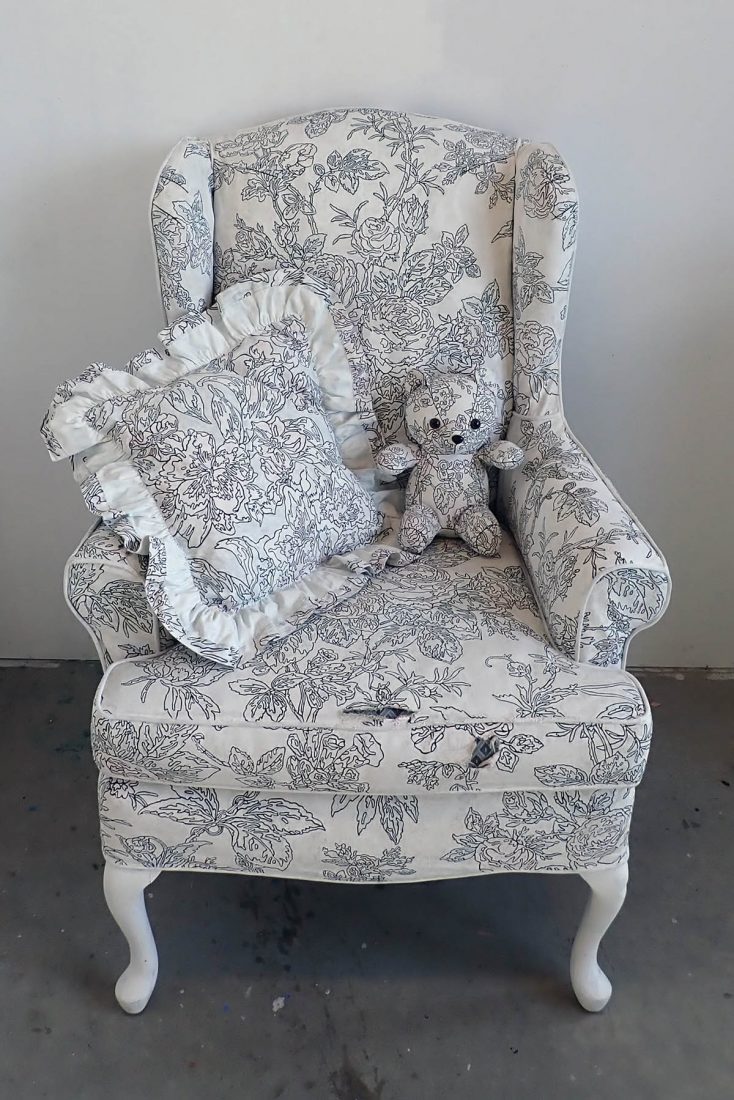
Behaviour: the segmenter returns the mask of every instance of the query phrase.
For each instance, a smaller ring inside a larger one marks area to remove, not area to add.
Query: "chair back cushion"
[[[506,427],[517,393],[513,391],[515,324],[524,312],[531,323],[522,330],[524,375],[519,378],[524,415],[553,411],[542,404],[557,405],[560,347],[572,253],[569,223],[575,223],[575,194],[567,171],[552,147],[529,145],[495,131],[435,118],[370,108],[346,108],[296,116],[211,141],[186,139],[176,146],[160,173],[153,201],[153,228],[164,306],[169,322],[188,310],[206,308],[220,290],[277,268],[316,289],[323,288],[354,316],[370,362],[372,395],[383,443],[404,438],[402,415],[406,372],[431,366],[459,372],[483,372],[492,389],[497,420]],[[522,197],[522,219],[515,217],[516,190]],[[516,269],[513,289],[513,246]]]

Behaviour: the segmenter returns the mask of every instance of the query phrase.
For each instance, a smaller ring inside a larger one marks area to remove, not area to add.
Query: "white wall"
[[[731,132],[733,10],[728,1],[641,0],[492,3],[488,0],[291,0],[220,0],[210,7],[194,0],[31,0],[23,5],[4,0],[1,199],[2,239],[1,581],[5,657],[78,657],[92,655],[91,645],[62,602],[61,566],[89,520],[66,466],[49,464],[36,429],[55,385],[96,358],[119,364],[154,339],[160,320],[145,216],[150,183],[168,148],[183,134],[214,134],[294,112],[330,105],[369,103],[443,115],[556,143],[574,169],[582,196],[582,225],[565,354],[565,394],[569,420],[667,553],[674,576],[674,600],[662,625],[641,636],[632,653],[634,663],[734,665],[731,550],[734,541],[732,497],[734,382],[732,367],[734,160]]]

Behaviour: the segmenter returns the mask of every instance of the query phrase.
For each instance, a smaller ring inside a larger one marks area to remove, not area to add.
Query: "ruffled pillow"
[[[53,459],[74,456],[87,505],[108,520],[128,525],[150,554],[145,590],[153,610],[170,633],[196,652],[230,666],[245,662],[265,645],[288,634],[313,614],[349,596],[388,563],[391,548],[371,542],[382,521],[365,484],[373,478],[369,442],[354,409],[350,376],[320,355],[320,373],[304,318],[281,309],[263,316],[258,295],[233,287],[219,297],[216,307],[195,318],[181,319],[165,337],[169,355],[146,352],[125,372],[97,365],[59,389],[41,430]],[[343,453],[355,471],[343,464]]]
[[[303,284],[290,282],[290,275],[279,269],[222,290],[211,309],[183,315],[158,335],[166,353],[193,366],[203,366],[222,356],[231,356],[231,367],[245,376],[269,354],[268,345],[275,344],[278,352],[288,357],[299,342],[311,361],[312,372],[320,389],[322,407],[335,435],[343,461],[369,491],[375,488],[374,452],[379,431],[371,397],[369,366],[360,336],[347,310],[325,286],[320,293]]]

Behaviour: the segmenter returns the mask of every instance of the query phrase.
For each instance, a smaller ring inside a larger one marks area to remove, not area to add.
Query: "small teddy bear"
[[[434,368],[409,375],[405,413],[406,432],[411,443],[390,443],[377,454],[376,462],[378,473],[386,481],[410,469],[399,541],[404,550],[420,554],[439,533],[449,536],[459,535],[476,553],[492,557],[498,554],[501,538],[501,528],[489,505],[489,467],[512,470],[524,461],[523,451],[513,443],[498,439],[492,396],[473,375],[447,374]]]

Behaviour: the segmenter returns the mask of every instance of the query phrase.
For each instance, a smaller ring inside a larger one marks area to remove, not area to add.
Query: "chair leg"
[[[602,938],[620,910],[626,894],[628,875],[627,862],[607,869],[579,873],[589,886],[591,891],[572,949],[570,966],[572,987],[581,1006],[589,1012],[597,1012],[604,1008],[610,999],[612,988],[611,983],[599,966],[597,960],[597,952]]]
[[[126,938],[130,952],[129,964],[116,983],[115,994],[118,1003],[125,1012],[132,1014],[140,1013],[146,1006],[155,986],[158,972],[158,957],[154,938],[145,908],[144,891],[159,875],[159,868],[125,868],[106,863],[104,873],[104,895],[110,912]]]

